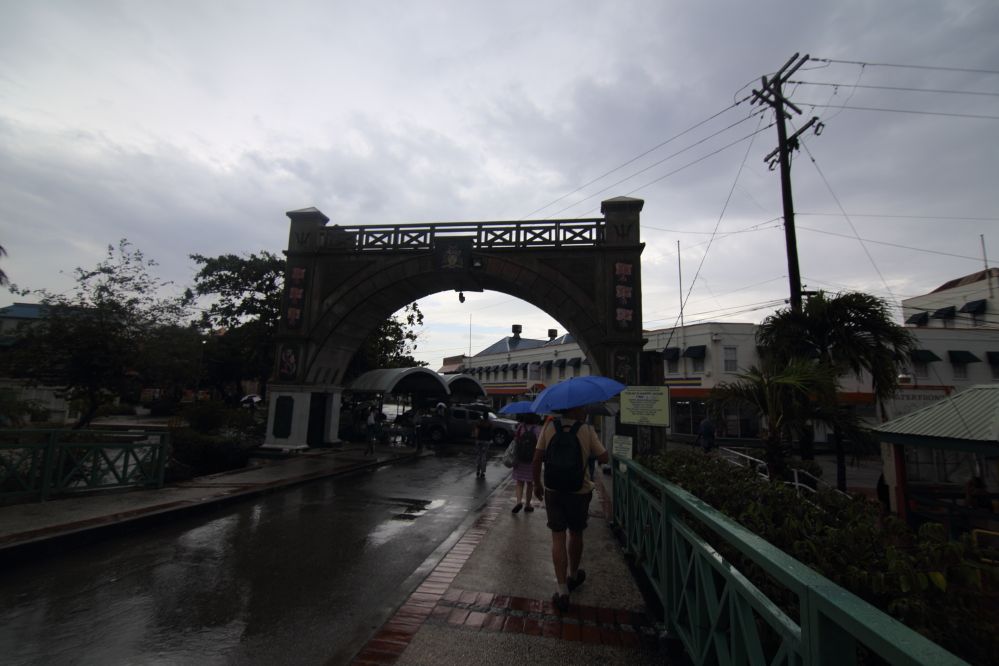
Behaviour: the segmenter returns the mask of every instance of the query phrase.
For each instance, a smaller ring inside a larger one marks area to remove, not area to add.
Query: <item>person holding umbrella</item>
[[[626,387],[622,384],[605,377],[589,376],[563,381],[544,390],[533,402],[531,408],[534,413],[556,413],[556,418],[546,424],[539,438],[533,461],[534,492],[537,499],[544,502],[552,538],[552,556],[557,586],[551,602],[559,611],[566,612],[569,607],[569,594],[585,581],[586,573],[580,566],[583,550],[583,532],[587,526],[588,510],[595,486],[588,472],[586,462],[592,454],[602,465],[609,461],[609,456],[592,426],[586,424],[587,406],[613,397]]]

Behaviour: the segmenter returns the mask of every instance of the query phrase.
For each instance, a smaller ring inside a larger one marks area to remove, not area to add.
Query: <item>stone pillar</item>
[[[640,213],[644,205],[644,200],[625,197],[617,197],[602,202],[601,211],[605,219],[605,246],[612,251],[607,254],[605,293],[597,301],[606,303],[606,333],[607,349],[603,367],[605,373],[627,384],[638,383],[639,355],[643,347],[642,330],[641,267],[640,256],[644,247],[640,241]]]
[[[268,393],[269,397],[267,429],[263,448],[286,450],[303,450],[307,448],[308,421],[312,390],[312,386],[296,385],[278,385],[270,384]]]
[[[340,411],[342,395],[342,387],[331,387],[327,389],[328,400],[324,424],[324,442],[327,444],[334,444],[339,442]]]

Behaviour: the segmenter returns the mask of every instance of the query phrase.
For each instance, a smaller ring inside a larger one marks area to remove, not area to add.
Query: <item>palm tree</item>
[[[829,389],[835,386],[835,378],[826,367],[798,358],[782,360],[772,356],[763,356],[759,365],[737,375],[737,381],[719,383],[712,390],[708,400],[714,407],[733,403],[754,406],[766,421],[766,430],[764,434],[765,458],[772,478],[781,479],[786,472],[786,448],[792,432],[799,430],[804,418],[824,420],[818,411],[814,411],[804,414],[801,409],[802,404],[828,405],[834,392]]]
[[[898,385],[898,375],[904,369],[909,353],[916,346],[912,335],[893,321],[887,303],[880,298],[859,292],[845,292],[831,297],[820,291],[807,300],[799,314],[788,308],[778,312],[764,320],[757,334],[757,342],[763,353],[785,361],[790,358],[807,359],[830,370],[834,377],[850,372],[859,375],[863,370],[870,375],[873,393],[884,418],[884,403],[894,395]],[[837,486],[845,491],[845,452],[843,448],[841,427],[833,427],[837,458]]]
[[[8,277],[5,272],[0,268],[0,287],[9,283]],[[0,246],[0,257],[6,256],[7,252],[3,246]]]

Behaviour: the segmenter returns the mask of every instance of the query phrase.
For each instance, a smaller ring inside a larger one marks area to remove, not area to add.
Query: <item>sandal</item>
[[[580,586],[586,579],[586,572],[582,569],[578,569],[575,577],[569,577],[567,580],[567,585],[570,592],[574,590]]]
[[[518,513],[523,507],[523,504],[519,503],[517,503],[513,508],[511,511],[514,514]]]
[[[534,507],[529,504],[525,506],[524,511],[527,512],[532,512],[535,510]]]
[[[557,592],[552,595],[552,605],[558,610],[563,613],[567,612],[569,609],[569,595],[561,595]]]

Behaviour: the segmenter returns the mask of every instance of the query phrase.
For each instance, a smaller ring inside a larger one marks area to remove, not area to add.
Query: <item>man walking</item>
[[[588,473],[586,463],[592,454],[600,464],[608,463],[609,456],[592,426],[585,424],[587,413],[584,406],[562,410],[559,417],[546,424],[539,438],[533,461],[534,492],[537,499],[544,501],[548,520],[547,524],[552,533],[552,556],[557,586],[557,590],[552,598],[553,605],[563,613],[569,609],[569,594],[585,581],[586,573],[580,566],[583,549],[583,532],[587,526],[588,510],[594,488],[594,484]],[[542,483],[542,468],[544,468],[544,478]]]

